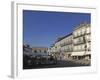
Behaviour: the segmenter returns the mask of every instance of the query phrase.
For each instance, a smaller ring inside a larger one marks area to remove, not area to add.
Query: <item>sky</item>
[[[57,38],[62,37],[72,32],[74,28],[80,24],[81,23],[90,23],[91,21],[91,14],[89,13],[77,13],[63,12],[59,12],[43,11],[39,11],[27,10],[23,10],[23,39],[25,44],[28,44],[33,47],[50,47],[52,43],[53,44],[56,40]]]

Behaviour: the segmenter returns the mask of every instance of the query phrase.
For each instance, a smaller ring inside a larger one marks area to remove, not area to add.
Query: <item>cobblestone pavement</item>
[[[91,63],[90,60],[69,60],[63,61],[65,60],[60,60],[59,62],[58,60],[56,64],[47,64],[39,65],[35,65],[28,67],[24,68],[27,69],[33,69],[46,68],[51,68],[64,67],[72,67],[85,66],[90,66]]]

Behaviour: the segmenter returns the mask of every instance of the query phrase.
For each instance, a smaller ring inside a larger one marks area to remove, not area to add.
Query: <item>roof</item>
[[[46,47],[32,47],[32,49],[49,49]]]
[[[67,37],[72,35],[72,33],[70,33],[60,38],[58,38],[56,42],[58,42]]]
[[[90,23],[82,23],[80,24],[73,29],[76,30],[82,27],[86,26],[87,27],[86,25],[89,25],[90,27]]]

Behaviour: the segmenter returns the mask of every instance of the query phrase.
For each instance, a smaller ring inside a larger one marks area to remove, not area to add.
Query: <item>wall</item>
[[[10,70],[11,60],[10,62],[11,58],[11,0],[1,0],[0,3],[0,80],[13,80],[10,77],[10,72],[11,68]],[[95,48],[98,53],[98,63],[97,61],[98,65],[98,71],[97,73],[93,73],[87,74],[89,73],[83,74],[75,74],[69,75],[71,74],[67,75],[57,76],[45,77],[47,76],[43,77],[39,77],[34,79],[35,78],[29,79],[24,79],[27,80],[34,80],[32,79],[37,80],[95,80],[93,79],[98,80],[100,80],[99,74],[100,76],[100,71],[99,66],[100,68],[100,64],[99,60],[100,62],[99,56],[100,58],[100,51],[99,47],[100,39],[99,33],[100,35],[100,23],[97,23],[98,26],[96,26],[96,32],[92,34],[95,34],[95,45],[94,50]],[[98,7],[97,14],[98,21],[100,21],[100,7],[99,2],[100,4],[99,0],[73,0],[75,2],[71,4],[73,4],[76,3],[81,5],[96,6]],[[68,2],[73,1],[71,0],[33,0],[37,3],[46,3],[50,4],[48,3],[57,4],[69,4],[65,1],[70,1]],[[24,80],[23,78],[22,80]]]

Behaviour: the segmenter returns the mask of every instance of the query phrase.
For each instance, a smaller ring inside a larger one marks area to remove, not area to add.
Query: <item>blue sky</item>
[[[67,34],[72,32],[75,27],[75,26],[79,25],[79,24],[84,22],[88,23],[92,22],[90,21],[91,19],[91,14],[89,13],[75,13],[63,12],[59,12],[43,11],[37,11],[27,10],[23,10],[23,37],[24,43],[31,45],[29,46],[44,47],[50,47],[51,44],[54,43],[57,38],[60,37],[67,35]]]

